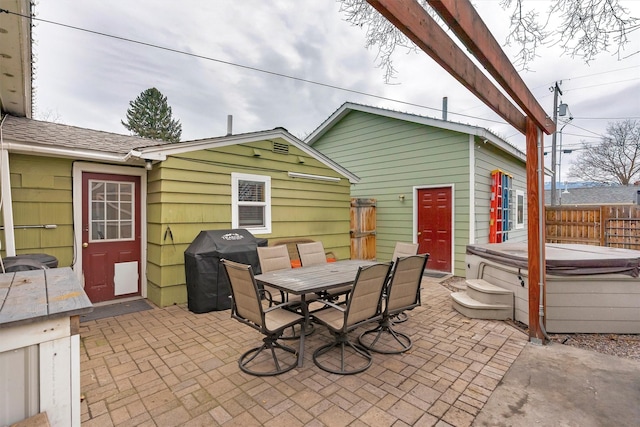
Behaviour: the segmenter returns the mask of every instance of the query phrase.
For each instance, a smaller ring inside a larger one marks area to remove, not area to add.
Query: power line
[[[352,89],[345,88],[331,84],[316,81],[250,66],[227,61],[163,46],[97,31],[40,18],[27,16],[0,8],[0,12],[3,12],[42,22],[96,35],[166,51],[232,66],[301,82],[356,94],[371,97],[378,99],[435,111],[442,112],[442,109],[427,106],[368,93]],[[506,121],[493,120],[449,111],[448,114],[480,120],[501,124],[507,124]]]
[[[636,119],[640,119],[640,116],[619,117],[578,117],[574,116],[574,119],[587,120],[619,120]]]
[[[566,92],[589,88],[597,87],[614,84],[622,83],[630,81],[639,80],[640,80],[640,77],[636,77],[638,78],[633,78],[629,79],[616,81],[612,82],[595,84],[596,85],[584,86],[576,88],[568,89],[565,90]]]

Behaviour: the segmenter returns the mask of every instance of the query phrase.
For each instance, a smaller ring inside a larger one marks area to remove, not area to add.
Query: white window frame
[[[271,176],[236,173],[231,173],[232,183],[232,229],[242,228],[247,230],[253,234],[267,234],[271,233],[272,226],[271,221]],[[239,202],[238,198],[239,192],[239,181],[253,181],[265,183],[265,202]],[[265,225],[262,227],[239,227],[239,206],[244,206],[264,206]]]
[[[520,190],[515,190],[515,197],[514,204],[515,208],[514,213],[514,219],[515,229],[520,229],[524,228],[524,220],[525,216],[524,205],[525,198],[524,195],[524,191]],[[518,213],[522,210],[522,221],[518,221]]]

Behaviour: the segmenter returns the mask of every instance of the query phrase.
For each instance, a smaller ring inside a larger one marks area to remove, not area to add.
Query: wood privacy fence
[[[546,243],[571,243],[624,248],[640,250],[640,208],[636,205],[591,205],[589,206],[549,206],[545,207],[546,215]]]
[[[352,198],[350,211],[351,223],[351,227],[350,231],[351,237],[351,259],[375,260],[376,256],[376,199],[362,199]]]

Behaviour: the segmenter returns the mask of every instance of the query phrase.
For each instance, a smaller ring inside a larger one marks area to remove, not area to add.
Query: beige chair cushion
[[[299,255],[302,266],[307,266],[327,263],[325,251],[322,242],[313,242],[311,243],[303,243],[297,245]]]
[[[286,246],[274,246],[270,247],[258,247],[257,251],[262,273],[273,271],[282,270],[291,268],[291,262],[288,251]]]
[[[398,258],[416,255],[418,251],[419,244],[401,242],[397,242],[395,246],[394,252],[391,260],[395,263],[398,259]]]

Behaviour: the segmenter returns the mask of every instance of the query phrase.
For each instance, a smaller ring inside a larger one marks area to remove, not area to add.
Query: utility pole
[[[557,198],[556,183],[559,178],[557,175],[556,152],[556,147],[557,129],[552,135],[551,165],[553,170],[551,186],[551,205],[556,207],[557,203]],[[553,121],[557,126],[558,104],[558,94],[562,95],[562,92],[560,88],[562,81],[558,82],[556,80],[554,87],[550,88],[554,93]]]

